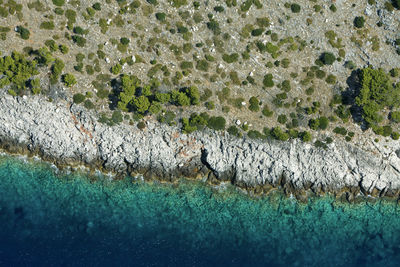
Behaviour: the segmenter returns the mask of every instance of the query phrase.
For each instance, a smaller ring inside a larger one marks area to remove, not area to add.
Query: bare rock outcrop
[[[137,127],[124,124],[111,127],[98,122],[95,116],[84,108],[61,100],[57,102],[49,102],[38,96],[26,97],[13,97],[3,93],[0,98],[0,138],[3,148],[13,146],[61,164],[72,164],[81,163],[124,174],[141,173],[148,177],[172,180],[180,176],[195,177],[211,174],[216,178],[222,181],[228,180],[235,184],[253,187],[267,184],[276,185],[288,182],[294,189],[311,189],[327,191],[339,191],[345,188],[358,187],[360,192],[367,194],[379,192],[391,195],[398,194],[400,187],[400,145],[395,142],[390,149],[377,148],[370,150],[337,139],[326,149],[318,148],[310,144],[295,140],[287,142],[249,140],[244,138],[240,139],[234,138],[225,133],[218,133],[207,130],[190,135],[182,134],[178,128],[169,126],[150,120],[146,121],[147,127],[141,131]]]

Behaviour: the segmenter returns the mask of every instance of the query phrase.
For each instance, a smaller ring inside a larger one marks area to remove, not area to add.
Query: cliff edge
[[[397,141],[386,145],[366,140],[350,143],[336,139],[324,149],[296,140],[281,142],[273,140],[263,141],[234,138],[225,133],[218,133],[207,130],[189,135],[183,134],[178,128],[169,126],[150,120],[146,122],[146,128],[141,130],[134,126],[124,124],[111,127],[98,122],[96,116],[84,108],[61,100],[57,102],[49,102],[39,96],[25,97],[14,97],[2,92],[0,99],[0,139],[2,147],[11,152],[38,154],[44,159],[63,165],[77,164],[81,163],[121,174],[142,174],[146,177],[173,180],[181,176],[192,177],[204,177],[216,181],[229,181],[238,186],[249,188],[266,188],[281,186],[288,192],[310,189],[314,192],[338,192],[346,190],[354,195],[362,194],[383,195],[398,197],[400,190],[400,145]]]

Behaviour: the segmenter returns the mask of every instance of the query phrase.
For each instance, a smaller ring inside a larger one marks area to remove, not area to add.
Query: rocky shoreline
[[[330,192],[349,201],[361,195],[384,196],[398,199],[400,191],[400,143],[393,142],[388,146],[374,144],[373,149],[368,149],[367,142],[363,145],[348,143],[336,137],[326,150],[295,139],[287,142],[250,140],[246,138],[238,139],[224,133],[207,130],[189,135],[182,134],[178,128],[165,125],[150,119],[146,122],[146,128],[141,130],[134,126],[123,124],[111,127],[98,122],[96,116],[81,106],[69,103],[64,100],[49,102],[40,96],[22,97],[13,97],[5,93],[1,93],[0,102],[0,143],[2,148],[11,153],[36,155],[59,166],[83,164],[91,168],[123,175],[141,174],[147,179],[174,181],[183,176],[198,179],[205,177],[210,183],[228,182],[257,194],[265,194],[278,187],[300,199],[305,198],[311,194],[322,194]]]

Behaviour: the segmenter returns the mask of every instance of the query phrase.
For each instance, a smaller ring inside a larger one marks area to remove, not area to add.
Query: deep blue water
[[[94,180],[82,174],[60,174],[46,164],[2,156],[0,160],[0,266],[195,266],[398,266],[400,261],[400,211],[397,203],[380,201],[350,205],[336,202],[331,197],[315,198],[306,205],[280,196],[260,199],[250,198],[231,189],[216,191],[205,185],[182,180],[179,185],[153,184],[135,181],[131,178],[116,182],[109,182],[105,177]]]

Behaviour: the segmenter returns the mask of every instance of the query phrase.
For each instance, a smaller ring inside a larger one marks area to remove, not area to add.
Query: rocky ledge
[[[347,199],[360,195],[383,195],[398,198],[400,190],[400,143],[392,142],[390,146],[378,145],[371,141],[365,142],[361,145],[351,144],[336,138],[327,149],[318,148],[310,144],[295,140],[287,142],[250,140],[245,138],[240,139],[234,138],[225,133],[212,132],[208,130],[190,135],[182,134],[178,128],[165,125],[149,119],[146,123],[147,127],[141,130],[134,126],[123,124],[111,127],[98,122],[96,116],[81,106],[72,104],[65,101],[49,102],[40,96],[24,97],[15,97],[2,93],[0,97],[0,142],[2,147],[9,152],[35,154],[60,166],[82,164],[123,175],[128,174],[140,174],[149,179],[160,179],[172,181],[182,176],[197,178],[204,177],[213,182],[229,181],[238,186],[253,190],[258,193],[267,192],[276,187],[282,187],[286,193],[292,193],[298,196],[306,192],[322,193],[326,192],[345,193]]]

